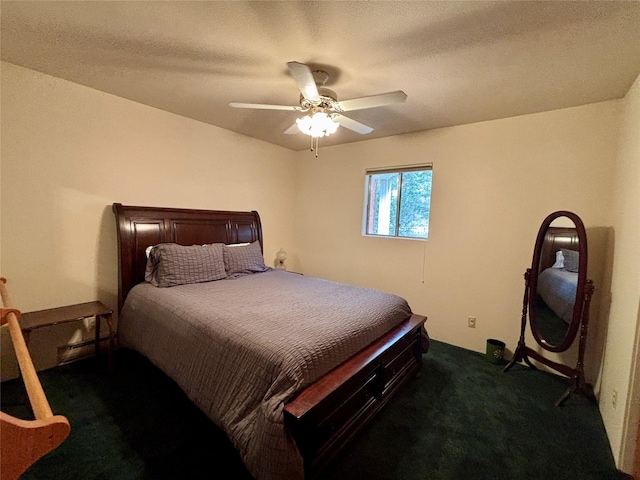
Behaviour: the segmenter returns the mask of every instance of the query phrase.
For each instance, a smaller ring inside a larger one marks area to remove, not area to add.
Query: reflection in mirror
[[[559,217],[554,220],[546,231],[539,260],[537,286],[534,298],[535,304],[532,322],[540,341],[554,347],[561,345],[566,339],[571,324],[574,319],[579,267],[579,241],[577,231],[571,219],[567,217]]]

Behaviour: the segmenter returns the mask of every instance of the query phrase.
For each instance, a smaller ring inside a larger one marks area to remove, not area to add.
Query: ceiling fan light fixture
[[[301,132],[314,138],[318,138],[330,135],[335,132],[339,126],[339,122],[323,111],[318,111],[310,115],[306,115],[303,117],[296,120],[297,127]]]

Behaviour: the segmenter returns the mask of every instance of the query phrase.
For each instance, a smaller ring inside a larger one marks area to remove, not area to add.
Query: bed
[[[425,317],[412,313],[405,300],[397,296],[268,268],[261,271],[226,270],[232,278],[173,285],[169,288],[156,287],[152,269],[148,269],[147,248],[159,244],[184,253],[189,246],[223,249],[225,261],[258,251],[262,257],[262,231],[259,213],[125,206],[116,202],[113,207],[117,222],[119,269],[119,337],[123,346],[137,350],[174,380],[200,409],[227,433],[252,475],[259,480],[309,478],[316,476],[388,401],[403,383],[420,370],[428,341],[424,327]],[[154,260],[163,247],[156,247],[151,254]]]

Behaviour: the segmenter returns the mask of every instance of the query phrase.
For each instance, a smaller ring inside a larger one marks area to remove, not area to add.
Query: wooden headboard
[[[556,252],[561,249],[565,249],[579,251],[579,243],[577,229],[569,227],[548,227],[545,235],[540,258],[540,267],[538,271],[541,272],[546,268],[551,267],[555,262],[556,256]]]
[[[117,227],[119,277],[118,296],[118,311],[120,311],[128,293],[135,285],[144,281],[146,262],[145,250],[149,246],[161,243],[177,243],[183,245],[198,245],[212,243],[222,243],[229,244],[259,241],[263,248],[262,227],[257,211],[245,212],[130,206],[114,203],[113,208],[116,217]]]

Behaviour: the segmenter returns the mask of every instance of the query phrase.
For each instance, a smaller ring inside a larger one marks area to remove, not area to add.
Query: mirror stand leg
[[[513,365],[520,361],[524,361],[531,369],[536,370],[538,369],[533,365],[527,354],[527,348],[524,343],[524,341],[519,342],[515,352],[512,358],[508,364],[503,368],[503,372],[507,372]]]
[[[536,368],[526,354],[523,359],[523,360],[531,369],[536,370],[537,370],[537,366]]]
[[[503,373],[506,373],[516,362],[517,361],[515,355],[511,360],[503,369]]]
[[[512,358],[509,362],[503,369],[503,373],[505,373],[515,364],[524,358],[526,358],[526,354],[523,353],[524,345],[522,341],[522,339],[518,344],[518,345],[514,353]]]
[[[588,327],[590,302],[594,289],[593,282],[587,279],[584,293],[583,308],[580,323],[580,334],[577,366],[571,377],[571,384],[562,396],[555,402],[555,406],[560,406],[568,399],[571,394],[577,390],[583,393],[587,399],[597,404],[597,400],[592,385],[586,382],[584,374],[584,364],[583,360],[586,347],[586,343]]]
[[[596,404],[597,404],[597,399],[591,385],[585,381],[583,372],[581,370],[577,370],[571,378],[571,384],[559,399],[553,404],[556,406],[560,406],[576,391],[582,392],[586,398]]]
[[[514,356],[511,360],[503,369],[503,373],[506,373],[516,362],[516,357]]]
[[[556,407],[560,406],[576,391],[577,387],[576,382],[572,380],[572,383],[562,395],[554,404]]]
[[[514,364],[522,360],[532,369],[536,369],[527,356],[527,348],[525,345],[525,335],[527,320],[528,299],[529,287],[529,280],[531,269],[527,269],[524,275],[525,282],[525,286],[523,298],[523,303],[521,317],[521,327],[520,336],[517,347],[511,360],[503,369],[503,373],[507,372]]]

